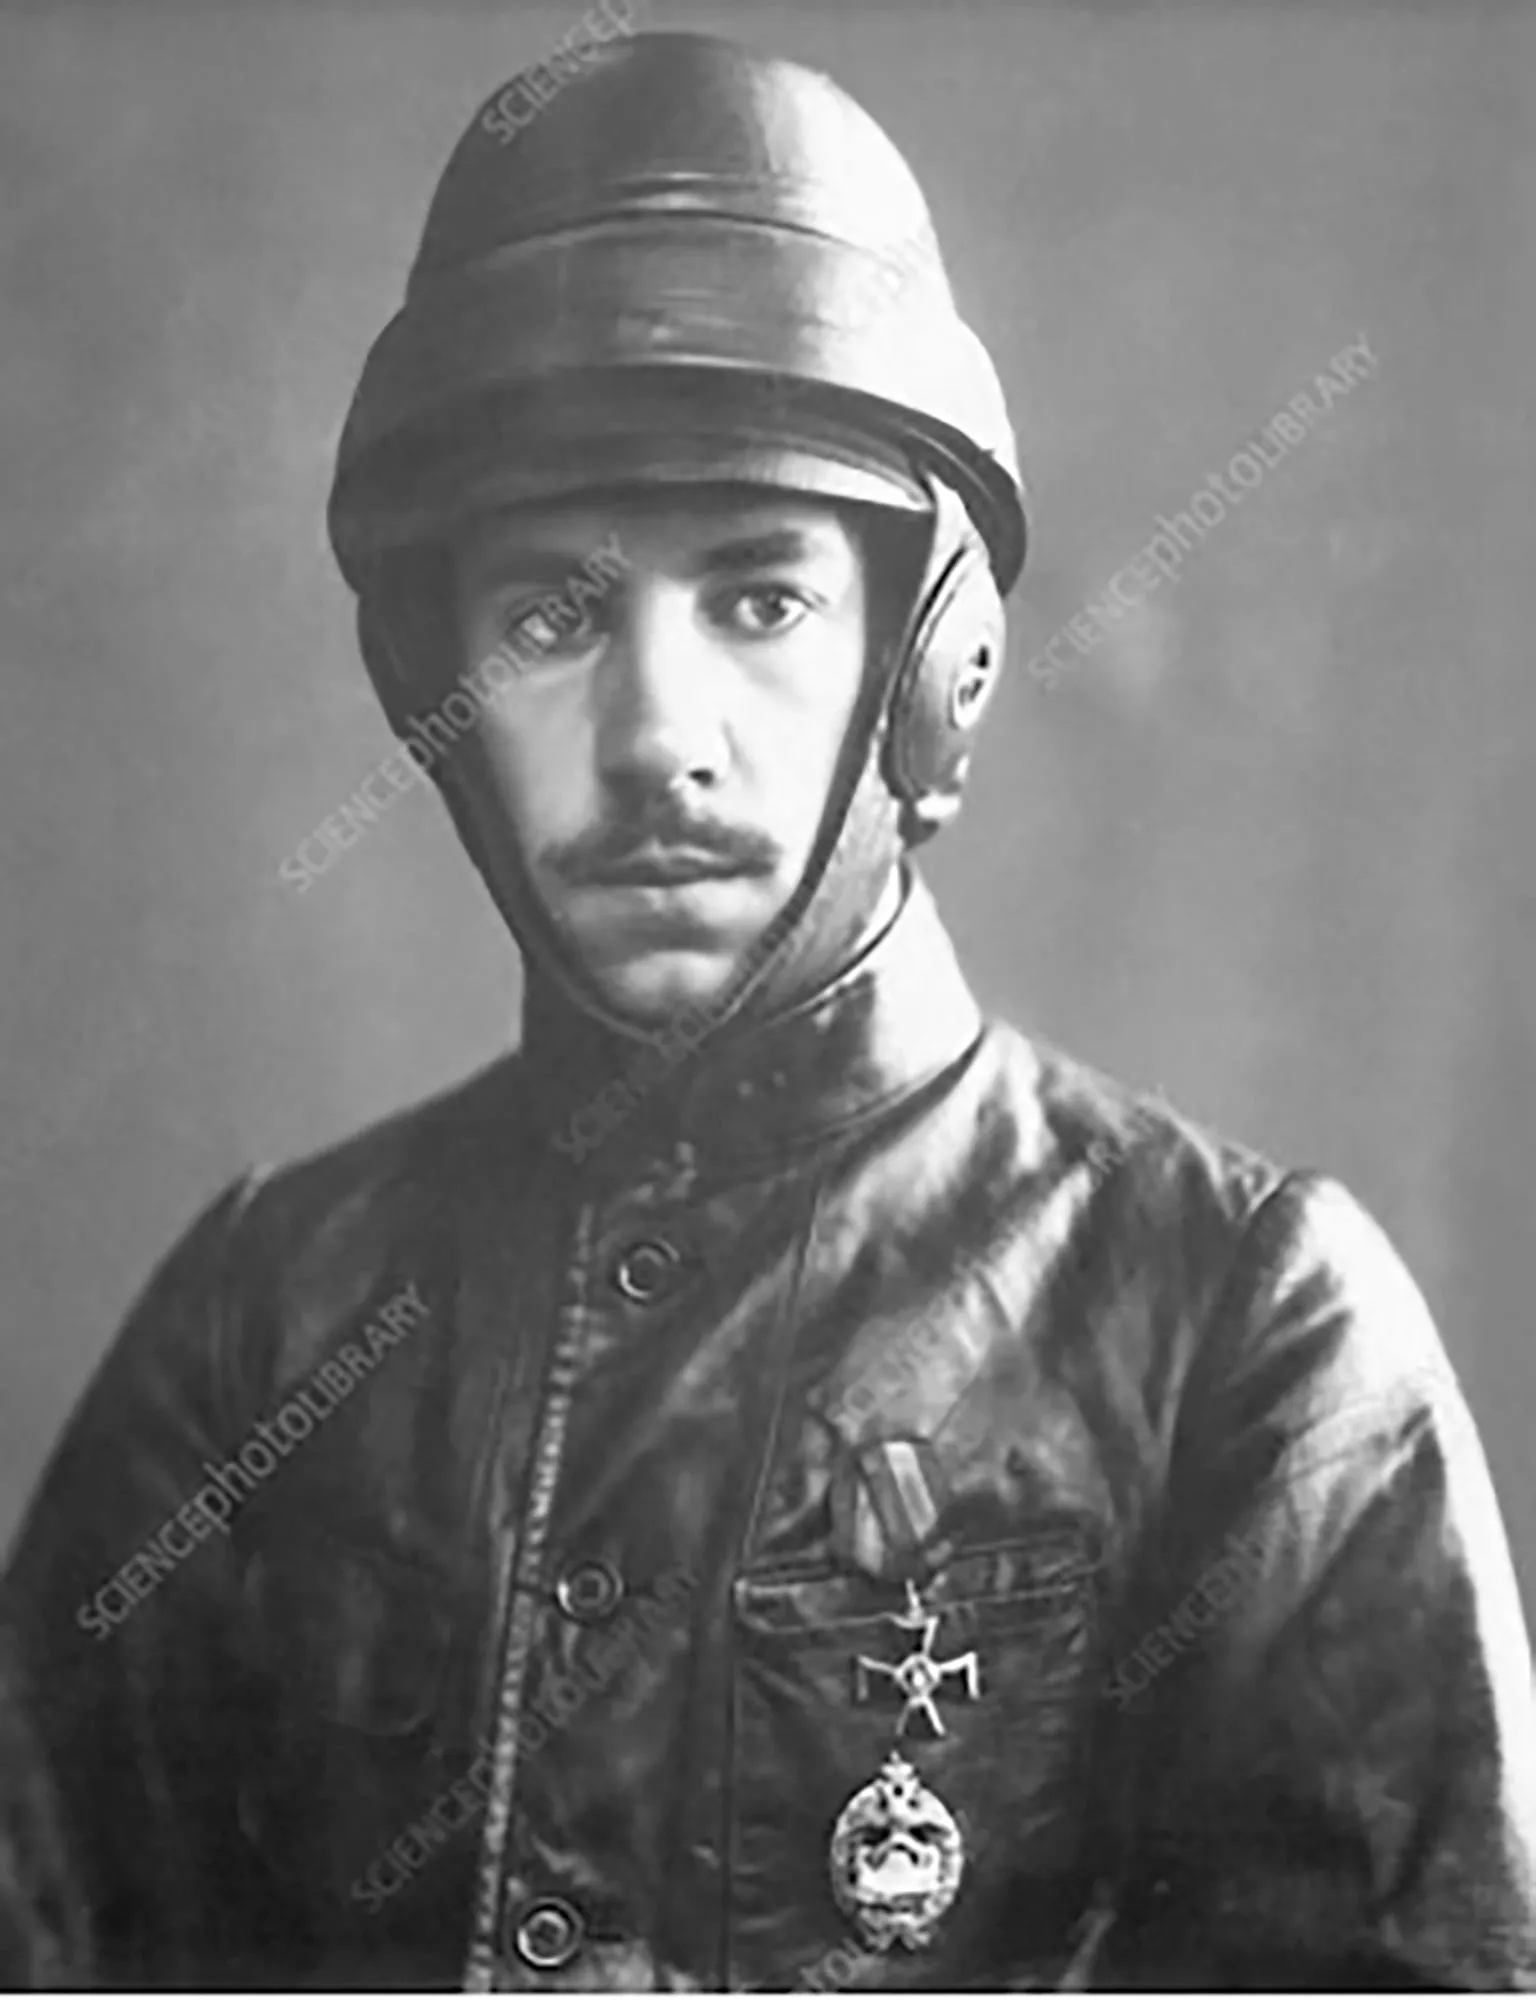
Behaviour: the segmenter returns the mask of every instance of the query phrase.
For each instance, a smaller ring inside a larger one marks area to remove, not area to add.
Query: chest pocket
[[[830,1570],[746,1574],[735,1582],[736,1669],[733,1792],[733,1917],[750,1959],[753,1936],[775,1961],[823,1952],[843,1934],[826,1872],[831,1830],[843,1806],[897,1747],[959,1822],[967,1853],[967,1872],[953,1918],[960,1931],[974,1930],[988,1895],[1005,1896],[1021,1876],[1064,1877],[1073,1872],[1081,1830],[1097,1645],[1096,1599],[1103,1549],[1095,1523],[1063,1517],[1008,1543],[959,1551],[923,1588],[928,1653],[942,1673],[931,1693],[943,1733],[915,1706],[897,1743],[905,1696],[889,1671],[924,1647],[925,1633],[895,1624],[906,1603],[898,1586]]]

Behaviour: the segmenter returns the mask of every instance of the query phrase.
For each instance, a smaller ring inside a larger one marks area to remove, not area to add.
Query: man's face
[[[709,1004],[731,985],[803,876],[862,684],[866,654],[866,562],[853,530],[835,508],[812,500],[715,487],[664,501],[616,499],[505,513],[481,520],[457,543],[453,570],[464,672],[502,651],[528,663],[494,677],[505,685],[457,760],[458,788],[493,877],[516,847],[545,906],[612,1007],[656,1024],[688,1006]]]

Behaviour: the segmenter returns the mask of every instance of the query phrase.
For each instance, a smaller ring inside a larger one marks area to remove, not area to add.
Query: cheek
[[[770,797],[779,802],[785,820],[792,818],[808,840],[815,832],[852,722],[862,681],[862,656],[845,659],[823,656],[787,682],[762,717],[758,740]]]
[[[489,711],[465,753],[463,764],[465,786],[476,806],[513,830],[524,852],[533,855],[551,844],[567,841],[590,821],[592,796],[590,734],[578,720],[551,708],[528,707],[511,716]]]

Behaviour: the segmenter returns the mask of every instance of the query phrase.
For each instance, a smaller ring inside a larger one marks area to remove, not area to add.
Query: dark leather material
[[[92,1962],[86,1899],[70,1876],[45,1750],[33,1724],[31,1693],[24,1682],[9,1629],[0,1610],[0,1990],[77,1988],[88,1981]]]
[[[616,40],[509,145],[488,98],[456,146],[433,198],[403,307],[374,343],[340,441],[330,520],[339,563],[355,589],[366,590],[369,553],[430,530],[439,484],[430,466],[448,445],[508,474],[515,440],[555,409],[588,401],[594,384],[654,377],[736,385],[735,425],[794,440],[812,409],[817,457],[836,464],[826,428],[884,438],[964,497],[1006,595],[1024,563],[1026,530],[1015,446],[998,379],[982,343],[957,314],[921,191],[896,146],[861,107],[824,75],[712,35],[665,31]],[[864,495],[873,466],[860,445],[865,475],[849,497]]]
[[[1335,1182],[1275,1168],[978,1015],[922,890],[870,956],[819,1002],[651,1083],[589,1148],[563,1146],[585,1084],[553,1031],[454,1092],[300,1166],[243,1182],[213,1205],[158,1272],[55,1455],[14,1557],[9,1600],[105,1983],[485,1987],[835,1987],[848,1941],[826,1874],[831,1823],[892,1745],[891,1700],[859,1700],[853,1657],[901,1658],[899,1585],[862,1570],[849,1467],[872,1442],[911,1438],[942,1505],[928,1594],[941,1657],[978,1653],[978,1699],[942,1692],[943,1738],[914,1723],[903,1748],[964,1830],[967,1872],[932,1948],[853,1965],[867,1987],[1513,1985],[1536,1970],[1531,1668],[1502,1531],[1473,1427],[1421,1298],[1379,1230]],[[81,1620],[102,1585],[295,1397],[351,1346],[351,1385],[213,1532],[101,1635]],[[623,1581],[561,1608],[597,1564]],[[422,1306],[375,1334],[404,1290]]]

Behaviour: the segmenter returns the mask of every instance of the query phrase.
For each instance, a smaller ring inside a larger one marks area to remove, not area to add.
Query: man
[[[458,1089],[293,1169],[249,1175],[216,1201],[155,1277],[54,1457],[14,1561],[11,1590],[69,1855],[104,1982],[546,1988],[1513,1986],[1536,1965],[1536,1789],[1529,1657],[1499,1516],[1465,1405],[1415,1287],[1376,1227],[1335,1183],[1279,1170],[979,1015],[908,854],[956,809],[1025,546],[1022,494],[1001,390],[979,341],[957,318],[916,184],[884,135],[827,80],[700,35],[614,41],[514,132],[478,116],[446,167],[400,312],[372,350],[341,443],[330,521],[372,678],[413,763],[428,768],[527,965],[522,1049]]]

